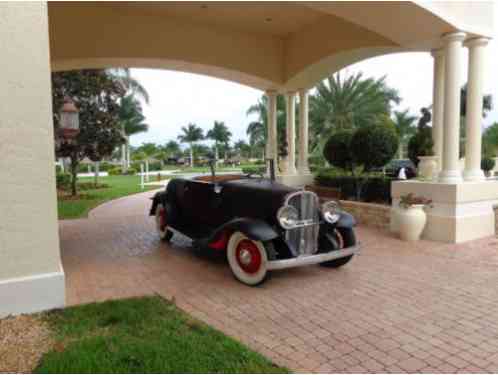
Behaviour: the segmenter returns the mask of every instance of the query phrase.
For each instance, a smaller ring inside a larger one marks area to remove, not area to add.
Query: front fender
[[[239,231],[246,235],[249,239],[259,241],[269,241],[278,237],[278,234],[272,227],[262,220],[249,218],[237,218],[225,224],[219,228],[219,231],[224,231],[228,230],[232,232]]]
[[[356,221],[354,217],[350,214],[346,212],[342,211],[341,213],[340,211],[340,217],[337,223],[336,222],[336,227],[341,228],[352,228],[356,225]]]

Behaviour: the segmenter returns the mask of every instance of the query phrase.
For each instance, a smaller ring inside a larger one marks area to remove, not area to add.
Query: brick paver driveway
[[[110,202],[94,210],[88,219],[61,222],[62,257],[67,278],[67,299],[69,304],[155,293],[175,300],[178,305],[196,317],[238,339],[282,365],[305,372],[498,372],[498,240],[491,238],[456,246],[423,241],[416,243],[404,243],[384,233],[365,228],[358,228],[358,235],[363,244],[363,253],[342,269],[330,270],[315,266],[277,272],[262,287],[250,288],[235,282],[225,262],[194,255],[184,239],[176,239],[172,245],[161,243],[154,232],[153,220],[145,216],[151,192]]]

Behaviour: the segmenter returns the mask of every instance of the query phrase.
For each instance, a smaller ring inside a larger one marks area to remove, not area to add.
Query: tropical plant
[[[181,154],[181,148],[179,143],[173,140],[167,142],[163,147],[162,145],[162,149],[165,153],[167,158],[175,157],[176,156],[180,154]]]
[[[249,138],[249,143],[252,149],[262,150],[264,160],[264,151],[267,141],[267,132],[268,127],[267,123],[268,119],[268,114],[267,110],[268,106],[268,100],[266,95],[263,95],[256,104],[252,105],[247,111],[246,115],[257,115],[257,120],[250,123],[247,128],[246,133]],[[279,140],[285,132],[286,124],[286,115],[285,100],[283,96],[277,96],[277,136]]]
[[[108,70],[109,73],[114,76],[126,91],[126,96],[132,95],[133,96],[144,100],[146,104],[149,104],[150,99],[147,91],[143,85],[131,75],[131,70],[128,68],[113,68]]]
[[[95,162],[102,160],[105,156],[110,156],[116,147],[123,144],[124,140],[119,122],[119,103],[126,91],[119,80],[107,71],[98,69],[94,70],[83,70],[52,73],[53,117],[56,139],[56,156],[70,158],[70,169],[72,177],[71,186],[72,196],[77,194],[77,172],[80,161],[86,157]],[[79,111],[80,132],[72,142],[67,142],[60,136],[59,111],[66,96],[71,97]]]
[[[364,78],[361,72],[351,75],[343,75],[339,72],[319,83],[316,87],[316,93],[310,96],[310,115],[311,149],[322,148],[325,141],[329,139],[332,133],[339,130],[360,128],[374,123],[379,115],[390,115],[392,105],[401,102],[397,91],[386,84],[385,77],[379,79],[371,78]]]
[[[130,163],[129,157],[130,153],[130,136],[147,131],[149,127],[145,122],[145,117],[142,112],[142,107],[139,101],[134,95],[130,94],[124,97],[123,97],[120,103],[119,116],[121,127],[126,140],[124,147],[122,147],[122,156],[123,170],[126,171]]]
[[[183,133],[178,136],[178,138],[182,143],[186,143],[189,145],[190,157],[190,164],[193,169],[194,165],[194,146],[196,142],[198,142],[204,138],[203,130],[195,124],[189,123],[186,127],[182,127],[181,129]]]
[[[403,111],[394,111],[393,122],[395,126],[399,139],[398,154],[398,159],[403,159],[403,148],[407,145],[409,138],[415,134],[417,130],[416,126],[414,124],[416,120],[416,116],[410,115],[408,108]]]
[[[214,141],[215,159],[218,164],[219,154],[219,146],[224,145],[226,149],[232,135],[232,134],[228,129],[224,122],[214,121],[214,127],[208,131],[205,137]]]
[[[234,145],[234,150],[238,155],[240,157],[250,157],[251,148],[247,142],[243,140],[238,140]]]
[[[461,94],[460,105],[460,116],[462,117],[466,117],[467,107],[466,109],[467,96],[467,92],[468,84],[466,84],[461,87],[460,94]],[[487,113],[492,110],[493,106],[492,99],[492,95],[483,95],[483,108],[482,117],[486,117]]]

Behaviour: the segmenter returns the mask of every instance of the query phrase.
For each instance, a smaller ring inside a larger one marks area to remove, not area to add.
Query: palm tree
[[[130,136],[147,131],[149,127],[145,122],[145,118],[142,112],[142,108],[140,103],[134,96],[130,94],[121,99],[119,111],[119,117],[123,133],[126,141],[122,148],[122,159],[123,169],[126,171],[130,164]]]
[[[403,158],[403,148],[406,144],[409,138],[415,134],[416,130],[416,126],[413,126],[417,118],[417,117],[409,114],[409,110],[405,109],[404,111],[394,111],[394,116],[393,121],[395,126],[398,133],[399,141],[398,154],[399,152],[398,158],[401,159]]]
[[[162,147],[163,151],[166,153],[167,157],[173,157],[181,153],[181,148],[179,143],[173,140],[172,140],[168,142],[163,146]]]
[[[263,149],[263,160],[264,158],[264,151],[267,141],[267,121],[268,117],[267,115],[268,99],[264,94],[256,104],[252,105],[246,112],[247,116],[255,114],[258,116],[257,120],[250,123],[247,128],[246,133],[248,135],[250,144],[252,149]],[[277,130],[279,139],[285,134],[286,122],[286,117],[285,100],[283,96],[277,96]]]
[[[145,160],[145,163],[146,179],[148,182],[149,178],[148,174],[149,170],[149,162],[153,159],[159,154],[160,150],[156,144],[151,142],[147,142],[149,143],[144,143],[136,149],[138,153],[144,155],[141,160]]]
[[[250,154],[250,147],[245,140],[238,140],[234,145],[234,150],[237,154],[239,157],[243,157],[244,153],[247,155]]]
[[[195,143],[203,139],[204,139],[203,130],[195,124],[189,123],[186,127],[182,127],[181,129],[183,133],[178,136],[180,142],[189,144],[190,152],[190,164],[193,169],[194,165],[194,149],[193,147]]]
[[[218,153],[220,144],[227,146],[233,133],[229,131],[224,122],[214,121],[214,127],[208,131],[206,135],[206,138],[214,140],[215,156],[216,163],[218,163],[219,156]]]
[[[140,82],[131,76],[131,72],[129,68],[113,68],[108,70],[111,74],[117,78],[126,91],[126,96],[131,95],[135,96],[142,99],[147,104],[149,104],[149,95],[146,89],[142,86]]]
[[[400,102],[400,98],[396,90],[387,86],[385,82],[385,76],[379,79],[369,78],[363,78],[363,73],[359,72],[355,74],[343,77],[339,72],[316,85],[316,93],[310,96],[310,129],[312,133],[312,149],[318,148],[320,149],[334,131],[362,127],[373,123],[379,115],[390,115],[392,104]]]

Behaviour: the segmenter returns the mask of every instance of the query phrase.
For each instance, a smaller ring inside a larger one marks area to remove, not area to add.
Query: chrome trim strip
[[[361,245],[358,244],[350,247],[326,253],[317,254],[313,255],[307,255],[299,256],[294,258],[279,260],[269,261],[267,264],[267,270],[276,270],[289,268],[316,264],[337,259],[352,255],[357,253],[360,251]]]

